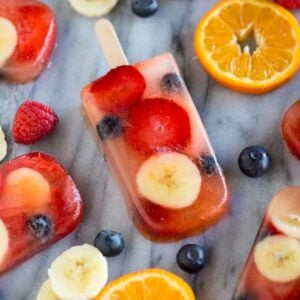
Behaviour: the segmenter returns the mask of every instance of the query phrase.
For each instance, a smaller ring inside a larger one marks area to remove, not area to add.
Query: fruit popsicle
[[[39,1],[33,0],[0,0],[0,78],[9,81],[20,83],[30,82],[40,75],[43,70],[47,67],[56,42],[56,22],[54,13],[47,5]]]
[[[82,200],[74,182],[63,167],[53,158],[47,154],[38,152],[33,152],[18,157],[0,166],[0,234],[1,238],[0,249],[0,274],[5,272],[19,263],[39,252],[65,236],[75,229],[81,220],[82,212]]]
[[[181,76],[175,60],[171,54],[167,53],[134,65],[127,65],[121,54],[117,57],[109,58],[111,66],[115,67],[110,72],[87,85],[81,92],[83,107],[92,128],[96,130],[104,154],[113,172],[117,178],[133,217],[133,221],[145,236],[155,240],[175,240],[201,232],[216,223],[226,214],[228,206],[228,195],[224,176],[213,151],[202,122]],[[107,23],[100,21],[98,31],[105,38],[110,29],[105,27]],[[110,53],[107,48],[102,41],[102,45],[105,53]]]
[[[278,300],[300,300],[300,187],[286,187],[275,195],[269,206],[250,253],[235,291],[233,299]]]

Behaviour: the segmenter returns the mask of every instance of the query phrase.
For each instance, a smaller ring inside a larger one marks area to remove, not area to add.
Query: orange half
[[[214,79],[228,88],[241,92],[256,94],[268,92],[280,86],[295,74],[300,66],[300,28],[297,20],[292,14],[282,7],[272,2],[265,0],[223,0],[204,16],[197,27],[195,35],[195,49],[198,57],[203,66]],[[248,44],[252,44],[252,49]]]
[[[135,300],[174,300],[196,300],[192,290],[186,282],[179,277],[169,272],[159,269],[148,269],[125,275],[109,283],[94,300],[122,300],[126,299]]]

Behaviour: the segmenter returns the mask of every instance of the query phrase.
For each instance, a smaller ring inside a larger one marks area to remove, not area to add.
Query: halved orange
[[[124,300],[126,299],[135,300],[194,300],[195,298],[193,291],[184,280],[172,273],[159,269],[148,269],[140,271],[127,274],[109,283],[94,300]]]
[[[280,86],[294,75],[300,67],[300,28],[297,20],[292,14],[282,7],[272,2],[265,0],[223,0],[204,16],[197,27],[194,40],[196,53],[200,61],[211,76],[217,81],[227,87],[240,92],[255,94],[267,92]],[[251,51],[249,44],[254,43]]]

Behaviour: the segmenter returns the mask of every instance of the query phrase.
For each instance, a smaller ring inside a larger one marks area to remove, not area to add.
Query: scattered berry
[[[140,152],[148,154],[153,152],[171,148],[175,150],[182,149],[187,144],[190,139],[191,134],[190,121],[187,112],[179,105],[172,101],[160,98],[154,98],[138,102],[132,109],[129,115],[127,127],[125,129],[125,136],[128,144]]]
[[[131,4],[133,12],[138,16],[143,17],[149,17],[153,15],[157,12],[159,5],[157,1],[158,0],[132,0],[132,4]]]
[[[121,135],[123,131],[122,123],[120,119],[118,117],[111,115],[107,115],[109,116],[106,116],[98,123],[97,128],[97,132],[101,140],[103,140],[107,138],[113,138],[117,137]]]
[[[33,216],[27,221],[27,225],[31,233],[35,238],[42,239],[48,238],[52,232],[53,226],[51,219],[47,216],[39,214]]]
[[[184,245],[179,251],[176,258],[177,259],[177,263],[181,269],[189,273],[194,273],[200,271],[205,265],[206,261],[205,252],[203,248],[196,244],[187,244],[189,245]]]
[[[252,146],[245,148],[241,153],[238,159],[238,163],[241,171],[247,176],[255,178],[264,175],[271,165],[271,158],[268,152],[265,148],[257,146]]]
[[[146,86],[145,80],[141,73],[133,66],[121,66],[114,69],[109,72],[104,76],[91,83],[90,88],[90,92],[94,97],[98,107],[102,110],[117,115],[123,112],[128,110],[135,102],[141,98]]]
[[[175,73],[169,73],[165,75],[164,76],[161,81],[161,89],[166,92],[173,93],[175,93],[181,90],[182,88],[182,82],[179,76]]]
[[[41,103],[35,101],[27,100],[19,107],[16,113],[14,122],[13,127],[13,136],[16,143],[25,144],[32,144],[42,139],[49,134],[54,130],[59,120],[56,114],[53,109]]]
[[[216,170],[216,162],[215,158],[212,155],[208,154],[204,154],[200,159],[201,170],[202,168],[206,173],[210,175],[214,173]]]
[[[277,3],[288,9],[291,9],[300,8],[300,0],[275,0]]]
[[[124,250],[125,244],[123,236],[119,233],[114,231],[106,230],[101,230],[97,235],[94,241],[94,246],[99,249],[104,256],[109,257],[117,256],[118,255]]]

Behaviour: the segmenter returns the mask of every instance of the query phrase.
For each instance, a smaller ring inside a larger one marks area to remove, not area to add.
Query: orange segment
[[[280,86],[295,74],[300,66],[300,28],[297,21],[293,15],[282,7],[272,2],[265,0],[223,0],[204,16],[197,27],[195,35],[195,50],[200,61],[211,76],[216,80],[227,87],[237,91],[256,94],[267,92]]]
[[[159,269],[148,269],[125,275],[109,283],[94,300],[122,300],[126,299],[135,300],[152,300],[156,299],[171,300],[194,300],[195,298],[192,290],[186,282],[177,276],[169,272]]]

